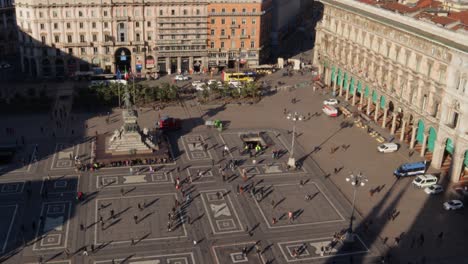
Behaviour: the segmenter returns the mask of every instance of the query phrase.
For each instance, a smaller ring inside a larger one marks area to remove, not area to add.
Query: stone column
[[[179,55],[177,58],[177,73],[181,73],[181,58]]]
[[[438,136],[435,142],[435,144],[432,158],[431,165],[432,166],[437,169],[440,169],[443,161],[443,158],[445,150],[445,142],[441,140],[438,139],[443,138],[442,136]]]
[[[366,108],[367,106],[366,113],[368,115],[370,115],[370,108],[372,103],[372,99],[370,95],[367,99],[367,104]]]
[[[341,97],[343,93],[343,88],[344,78],[343,78],[340,83],[339,86],[340,84],[339,96]]]
[[[405,132],[406,121],[407,123],[406,119],[403,118],[402,121],[401,131],[402,130],[400,137],[400,141],[403,141],[404,140]]]
[[[384,109],[384,113],[382,122],[381,127],[384,128],[385,128],[386,124],[386,121],[388,112],[388,108],[386,106]]]
[[[345,100],[348,101],[350,86],[350,81],[348,81],[346,92]]]
[[[193,56],[190,56],[189,59],[189,72],[193,73],[194,69],[193,70],[194,60]]]
[[[374,117],[374,121],[377,122],[378,118],[379,110],[380,107],[377,102],[375,109]]]
[[[337,83],[337,74],[335,74],[335,77],[333,81],[333,94],[337,95],[336,94],[336,87],[337,89],[336,85],[337,87],[336,81]]]
[[[360,101],[359,105],[358,110],[362,110],[362,108],[364,100],[364,92],[362,91],[361,90]]]
[[[452,161],[450,178],[451,182],[455,183],[459,181],[461,173],[464,168],[464,166],[465,152],[467,148],[462,148],[461,146],[457,148],[455,148],[455,149]]]
[[[396,122],[397,114],[396,113],[392,113],[392,121],[391,130],[391,134],[394,135],[395,133],[396,126]]]
[[[352,99],[352,105],[354,106],[355,105],[356,97],[357,89],[355,86],[355,88]]]
[[[423,142],[420,154],[421,157],[424,157],[427,143],[428,133],[425,132],[423,136]]]
[[[414,123],[412,127],[411,138],[410,145],[410,149],[413,149],[415,144],[416,137],[416,133],[417,127]]]
[[[169,75],[172,74],[171,69],[171,64],[170,57],[166,57],[165,59],[166,67],[166,73],[167,71]]]

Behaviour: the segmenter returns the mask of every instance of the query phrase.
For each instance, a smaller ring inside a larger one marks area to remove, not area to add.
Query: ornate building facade
[[[268,56],[268,50],[270,33],[272,20],[272,0],[211,0],[208,6],[208,63],[210,68],[217,67],[237,67],[241,68],[259,64],[260,56]]]
[[[459,24],[451,30],[439,25],[383,9],[374,5],[352,0],[320,0],[323,4],[323,16],[316,28],[317,33],[313,59],[315,65],[320,65],[319,70],[323,81],[331,90],[358,108],[364,116],[389,130],[396,140],[405,141],[419,155],[430,162],[432,167],[448,173],[453,182],[468,180],[468,35]]]
[[[15,14],[13,2],[12,0],[0,0],[0,62],[9,57],[9,56],[13,56],[17,54],[18,50],[17,49],[17,30],[15,20]]]
[[[91,0],[76,1],[68,0],[50,0],[45,2],[37,0],[17,0],[16,5],[17,23],[20,29],[19,39],[21,43],[22,66],[25,72],[33,76],[44,77],[71,76],[76,71],[88,71],[95,66],[111,72],[130,70],[143,75],[152,72],[178,73],[183,72],[200,72],[208,69],[208,55],[209,46],[213,41],[208,26],[212,20],[219,21],[223,19],[231,23],[235,16],[236,24],[236,31],[231,42],[226,43],[226,49],[230,49],[235,41],[236,55],[251,54],[249,64],[257,64],[260,57],[261,43],[260,39],[247,33],[244,28],[252,28],[252,17],[260,28],[264,12],[262,8],[264,0],[231,0],[231,4],[239,6],[235,14],[221,12],[221,8],[216,7],[216,1],[202,0],[171,1],[159,0],[138,0],[134,1],[122,0],[103,0],[98,2]],[[254,12],[240,6],[260,5]],[[218,59],[214,66],[222,66],[222,61]],[[224,51],[214,55],[231,54]],[[261,28],[254,31],[260,36]],[[249,20],[248,24],[244,25],[244,20]],[[244,40],[244,49],[240,46]],[[229,32],[233,31],[229,26]]]

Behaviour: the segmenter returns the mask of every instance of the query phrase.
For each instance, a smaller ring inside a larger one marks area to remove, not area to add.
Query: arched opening
[[[93,68],[96,67],[100,67],[100,65],[101,63],[99,58],[95,57],[94,59],[93,57],[91,63]]]
[[[170,73],[172,74],[177,73],[177,58],[171,58],[170,61],[170,68],[171,72]]]
[[[83,72],[90,71],[91,69],[89,61],[85,58],[81,58],[79,64],[79,71]]]
[[[50,77],[52,73],[51,70],[51,65],[49,60],[47,59],[43,59],[41,63],[42,72],[42,76],[46,77]]]
[[[56,71],[56,76],[59,77],[63,77],[65,76],[65,72],[64,61],[61,59],[56,59],[55,63]]]
[[[335,75],[336,77],[335,70],[336,72],[335,66],[332,66],[331,68],[330,85],[329,83],[330,87],[333,87],[335,80]]]
[[[67,63],[68,75],[70,76],[74,76],[74,75],[77,70],[76,61],[74,58],[72,58],[67,61]]]
[[[201,70],[202,62],[201,58],[196,58],[194,61],[193,68],[195,73],[196,72],[200,72]]]
[[[416,138],[416,142],[419,142],[417,143],[422,144],[424,139],[424,133],[425,125],[423,121],[424,120],[419,120],[418,122]]]
[[[348,90],[348,86],[349,78],[348,74],[345,71],[344,75],[343,88],[345,99],[345,100],[349,100],[348,99],[346,96],[346,91]]]
[[[28,75],[32,74],[31,73],[30,65],[29,60],[30,59],[24,58],[23,59],[24,74],[25,73]]]
[[[350,91],[349,93],[351,96],[354,95],[355,91],[355,80],[352,76],[350,82]]]
[[[449,138],[447,138],[445,142],[444,154],[443,155],[441,167],[441,171],[447,173],[450,169],[452,162],[452,158],[454,151],[454,147],[453,140]]]
[[[131,69],[131,53],[129,49],[125,48],[119,48],[115,53],[115,59],[116,71],[118,70],[123,74],[126,70],[128,73]]]
[[[37,77],[37,67],[36,60],[32,59],[31,60],[31,76],[33,77]]]
[[[185,74],[189,73],[190,68],[189,59],[188,57],[182,57],[181,60],[181,71],[184,75]]]
[[[468,150],[465,151],[463,166],[462,164],[462,171],[461,175],[460,180],[468,180]]]

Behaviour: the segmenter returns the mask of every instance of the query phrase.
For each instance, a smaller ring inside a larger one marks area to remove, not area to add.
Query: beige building
[[[98,2],[91,0],[74,1],[68,0],[17,0],[16,5],[17,24],[21,30],[19,38],[22,43],[21,48],[22,66],[24,71],[34,76],[44,77],[71,76],[77,71],[88,71],[93,67],[99,67],[110,72],[129,70],[143,74],[155,71],[172,73],[179,72],[200,71],[207,66],[206,58],[207,42],[207,16],[206,1],[190,0],[176,2],[172,1],[151,0],[147,1],[103,0]]]
[[[19,35],[22,67],[29,75],[41,77],[73,76],[75,72],[89,71],[96,66],[110,72],[130,70],[144,76],[150,72],[186,73],[207,71],[209,67],[221,67],[231,66],[230,61],[244,65],[257,65],[262,58],[268,56],[267,43],[271,26],[271,0],[201,0],[172,1],[158,0],[103,0],[98,2],[91,0],[76,1],[68,0],[16,0],[16,11],[17,23],[21,31]],[[225,40],[219,42],[223,29],[226,33]],[[221,47],[221,42],[225,42],[225,46]]]
[[[321,79],[330,90],[357,107],[370,120],[389,130],[394,136],[396,141],[407,142],[416,154],[431,162],[431,166],[449,173],[453,182],[468,180],[468,40],[467,27],[461,19],[456,23],[445,23],[446,19],[429,14],[424,14],[424,9],[409,8],[392,2],[391,6],[370,0],[362,1],[346,0],[321,0],[324,6],[323,17],[316,27],[317,34],[314,52],[314,64],[320,66]]]
[[[15,55],[17,52],[17,31],[15,20],[15,13],[14,9],[13,0],[0,0],[0,64],[4,58],[5,59],[12,55]]]

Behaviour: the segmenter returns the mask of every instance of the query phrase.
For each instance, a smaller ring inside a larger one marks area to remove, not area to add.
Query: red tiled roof
[[[379,3],[375,0],[357,0],[360,2],[371,5],[375,5]]]
[[[433,16],[431,19],[434,23],[439,24],[443,26],[444,26],[448,25],[457,21],[456,19],[448,18],[450,17],[440,16]]]
[[[433,0],[419,0],[417,4],[416,5],[417,8],[428,8],[432,7],[433,8],[441,6],[442,4],[441,2]]]
[[[453,19],[461,21],[464,24],[468,24],[468,9],[467,11],[455,12],[449,12],[448,17],[453,18]]]
[[[468,25],[464,24],[458,24],[451,28],[451,30],[458,31],[456,30],[462,29],[466,31],[468,31]]]
[[[388,3],[381,5],[381,7],[388,10],[397,12],[403,14],[415,12],[420,8],[415,8],[404,5],[399,3],[393,2],[389,3]]]

